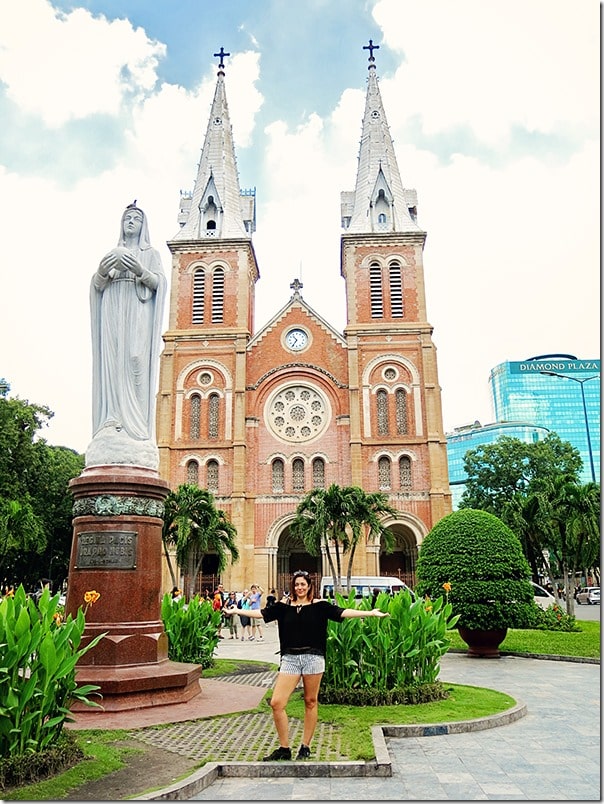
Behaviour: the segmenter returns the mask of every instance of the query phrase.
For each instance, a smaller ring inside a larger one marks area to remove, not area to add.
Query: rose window
[[[269,427],[275,435],[284,440],[292,442],[301,442],[309,440],[319,435],[325,430],[330,418],[330,407],[326,399],[317,389],[306,386],[291,386],[278,392],[270,401],[266,410],[266,419]]]

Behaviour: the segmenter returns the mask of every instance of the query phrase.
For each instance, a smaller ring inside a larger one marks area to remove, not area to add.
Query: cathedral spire
[[[179,220],[181,228],[173,240],[196,240],[210,237],[215,239],[236,238],[250,238],[254,229],[255,213],[255,198],[253,193],[242,193],[240,188],[232,132],[225,87],[225,71],[224,58],[231,55],[221,47],[219,52],[214,54],[219,60],[216,86],[193,193],[182,193]]]
[[[349,232],[363,233],[387,231],[421,231],[415,221],[415,198],[414,191],[404,189],[400,174],[379,88],[374,52],[378,47],[370,38],[368,45],[362,48],[369,51],[369,62],[365,110],[363,120],[355,191],[342,193],[342,226]]]

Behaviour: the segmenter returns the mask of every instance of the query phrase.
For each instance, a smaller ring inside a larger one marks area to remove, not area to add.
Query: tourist
[[[229,639],[238,639],[238,630],[236,618],[234,616],[227,617],[229,630]],[[237,597],[235,591],[230,591],[224,605],[226,609],[234,607],[237,607]]]
[[[249,597],[251,610],[261,610],[261,600],[263,589],[256,584],[251,584]],[[251,627],[252,625],[252,639],[258,635],[258,641],[263,642],[264,641],[262,628],[260,624],[255,624],[252,619]]]
[[[328,621],[339,622],[343,619],[363,617],[384,617],[389,615],[377,609],[370,610],[344,609],[325,600],[316,599],[313,579],[308,572],[300,570],[293,573],[291,581],[291,598],[289,602],[280,602],[260,610],[250,610],[249,615],[252,619],[264,619],[266,623],[276,620],[278,625],[281,658],[279,671],[270,703],[280,744],[264,761],[292,759],[289,744],[289,727],[286,706],[301,677],[303,682],[305,707],[303,737],[296,759],[308,759],[310,755],[310,744],[316,727],[318,712],[318,693],[325,666]],[[227,613],[233,616],[235,609],[229,609]]]
[[[248,641],[253,640],[250,624],[251,620],[248,614],[250,607],[249,594],[249,590],[245,589],[240,599],[237,604],[237,608],[242,612],[239,616],[242,629],[241,641],[245,641],[245,636],[247,632]],[[230,608],[229,610],[225,610],[225,613],[233,615]]]

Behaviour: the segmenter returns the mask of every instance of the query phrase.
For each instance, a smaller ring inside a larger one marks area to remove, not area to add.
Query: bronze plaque
[[[136,569],[136,559],[137,533],[132,531],[101,531],[97,532],[82,532],[77,535],[77,547],[75,568],[80,569]]]

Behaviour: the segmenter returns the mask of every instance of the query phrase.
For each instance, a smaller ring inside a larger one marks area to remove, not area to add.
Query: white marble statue
[[[86,452],[86,464],[130,463],[156,468],[155,423],[155,399],[161,341],[162,316],[166,292],[166,281],[159,252],[151,247],[145,213],[134,202],[123,212],[118,246],[103,256],[92,279],[90,292],[93,368],[92,400],[93,416],[93,439]]]

